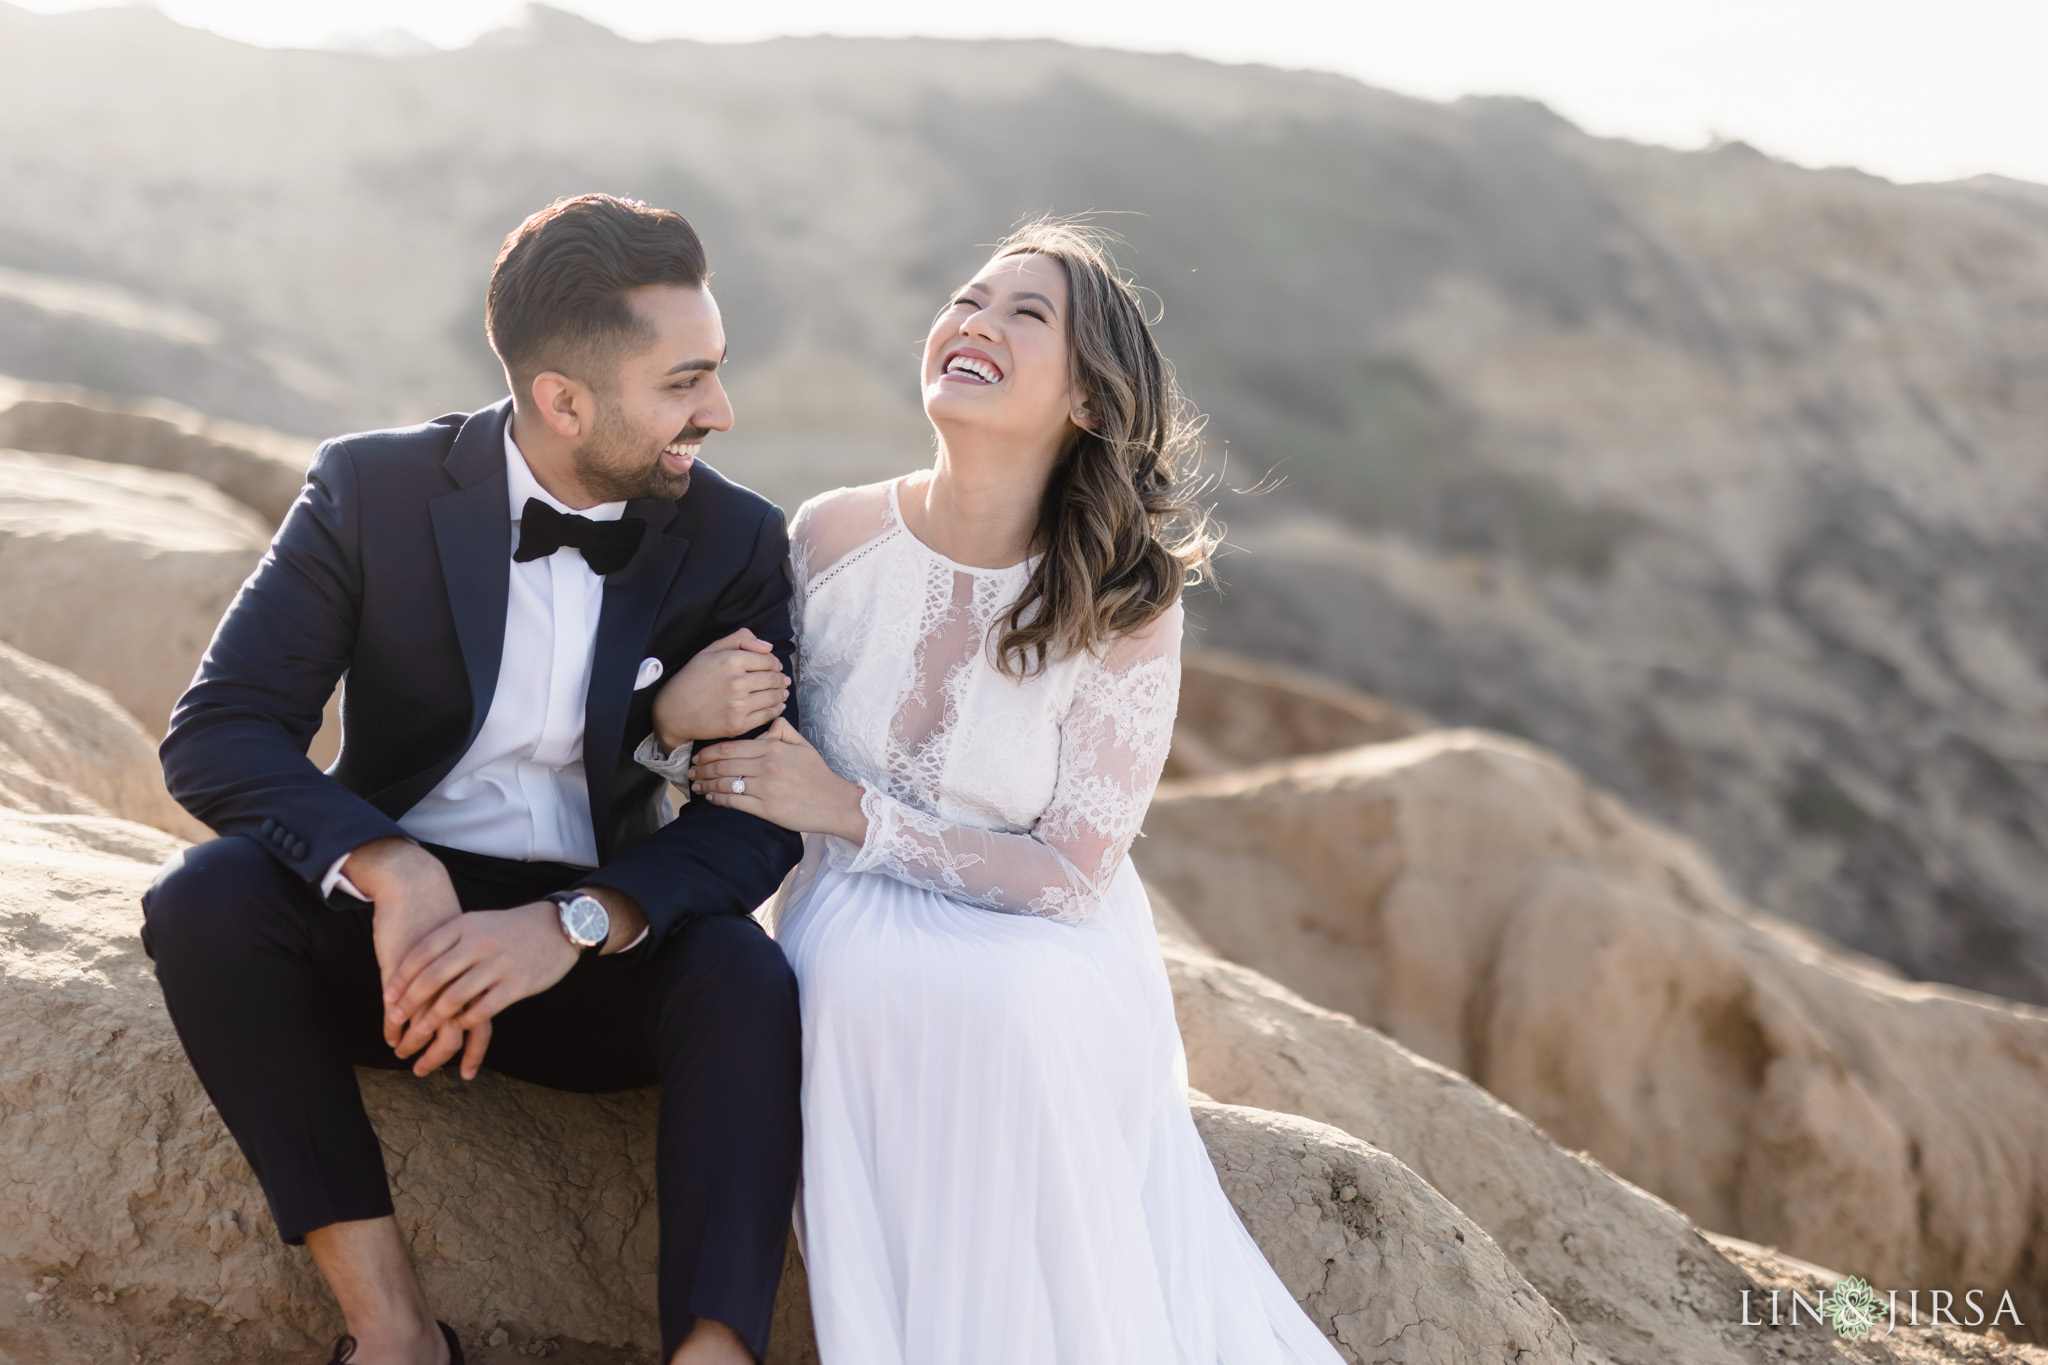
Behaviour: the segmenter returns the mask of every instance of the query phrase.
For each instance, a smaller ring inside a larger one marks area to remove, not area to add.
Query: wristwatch
[[[545,899],[556,904],[560,926],[565,935],[584,957],[592,956],[603,947],[610,933],[609,914],[602,902],[583,891],[573,889],[549,894]]]

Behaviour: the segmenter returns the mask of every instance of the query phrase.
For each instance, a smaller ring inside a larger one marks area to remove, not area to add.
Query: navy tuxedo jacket
[[[258,567],[228,608],[160,747],[167,783],[177,801],[221,835],[248,835],[315,888],[337,858],[374,839],[404,835],[397,819],[435,787],[466,750],[487,716],[501,663],[512,550],[504,440],[511,402],[409,428],[336,438],[318,449],[303,489]],[[640,661],[655,656],[668,677],[711,641],[742,626],[773,642],[786,671],[793,653],[785,520],[778,508],[699,463],[683,498],[632,500],[625,511],[649,524],[633,560],[606,578],[585,712],[584,765],[601,866],[583,880],[629,893],[644,909],[657,938],[696,913],[748,913],[771,894],[801,854],[801,837],[753,816],[694,800],[666,825],[665,782],[630,759],[650,729],[654,687],[633,690]],[[343,749],[325,773],[305,756],[337,680],[342,680]]]

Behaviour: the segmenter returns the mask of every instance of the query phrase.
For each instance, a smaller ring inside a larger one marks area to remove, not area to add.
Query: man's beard
[[[596,424],[590,436],[571,453],[576,473],[584,488],[605,502],[627,501],[638,498],[672,500],[682,497],[689,486],[689,470],[674,474],[662,467],[660,450],[647,457],[645,441],[634,434],[616,403],[600,402]],[[689,440],[701,440],[703,433],[693,426],[682,435]]]

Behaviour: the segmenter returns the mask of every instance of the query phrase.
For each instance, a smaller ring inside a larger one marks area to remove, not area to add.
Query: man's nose
[[[730,400],[722,384],[714,381],[712,392],[706,395],[707,401],[691,418],[692,424],[711,431],[729,431],[734,423],[734,414]]]

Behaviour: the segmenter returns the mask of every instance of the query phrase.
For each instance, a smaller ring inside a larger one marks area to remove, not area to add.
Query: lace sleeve
[[[1008,833],[950,823],[868,787],[862,802],[869,833],[857,851],[845,840],[829,840],[829,857],[846,871],[876,871],[990,910],[1041,916],[1076,924],[1091,916],[1138,833],[1167,756],[1177,704],[1182,609],[1177,605],[1146,629],[1117,642],[1083,678],[1061,729],[1057,777],[1052,801],[1030,833]]]

